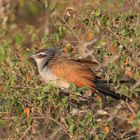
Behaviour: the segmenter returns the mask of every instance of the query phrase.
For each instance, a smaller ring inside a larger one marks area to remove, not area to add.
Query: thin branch
[[[131,91],[132,91],[139,86],[140,86],[140,80],[138,81],[132,86]]]
[[[29,126],[23,134],[19,140],[23,140],[25,136],[29,131],[31,128],[31,126]]]
[[[69,29],[77,39],[82,46],[84,46],[84,43],[83,42],[79,37],[69,25],[62,16],[61,16],[57,14],[56,14],[64,23]]]

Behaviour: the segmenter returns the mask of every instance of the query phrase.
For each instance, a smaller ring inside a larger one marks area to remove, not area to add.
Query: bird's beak
[[[29,56],[28,60],[34,65],[36,66],[35,58],[35,54],[34,54],[30,56]]]

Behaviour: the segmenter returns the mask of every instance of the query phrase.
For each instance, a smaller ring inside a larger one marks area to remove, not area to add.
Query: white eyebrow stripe
[[[44,52],[41,52],[36,55],[48,55]]]

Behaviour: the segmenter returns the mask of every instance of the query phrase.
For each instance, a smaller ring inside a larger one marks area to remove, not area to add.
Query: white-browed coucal
[[[35,54],[31,56],[36,62],[37,63],[38,71],[42,79],[48,84],[48,82],[55,84],[61,88],[63,91],[63,89],[67,89],[70,87],[70,83],[73,83],[78,87],[86,86],[94,92],[96,93],[100,93],[105,95],[110,96],[116,99],[121,99],[125,101],[127,100],[130,101],[130,98],[124,95],[122,95],[111,90],[109,86],[106,84],[106,80],[104,80],[98,77],[94,71],[91,68],[97,65],[95,62],[80,60],[75,60],[67,56],[61,49],[54,47],[55,48],[43,49],[39,51]],[[112,81],[111,79],[109,82]]]

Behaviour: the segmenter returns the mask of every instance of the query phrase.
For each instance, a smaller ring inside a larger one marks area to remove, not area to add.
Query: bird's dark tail
[[[124,78],[120,80],[119,79],[119,83],[124,84],[124,83],[131,84],[135,84],[136,82],[136,80],[129,78]],[[96,77],[96,83],[113,83],[113,80],[112,79],[108,80],[104,80],[99,77]]]
[[[124,95],[119,94],[121,93],[117,93],[114,91],[112,91],[108,85],[104,83],[98,83],[97,81],[95,89],[102,94],[107,95],[105,96],[109,96],[118,100],[122,100],[126,102],[132,102],[132,100],[128,97]]]

